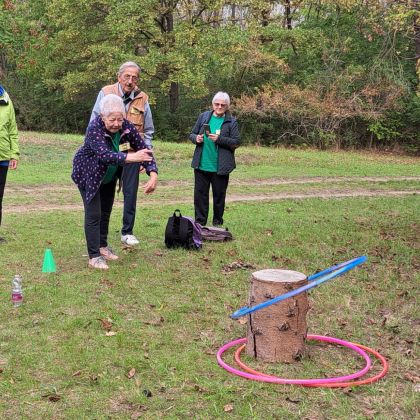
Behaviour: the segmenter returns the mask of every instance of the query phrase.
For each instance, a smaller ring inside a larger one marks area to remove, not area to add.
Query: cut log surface
[[[248,315],[248,325],[246,350],[247,354],[267,362],[282,362],[291,363],[299,360],[303,352],[307,329],[306,315],[309,309],[307,294],[305,292],[296,296],[274,304]],[[290,270],[268,269],[254,272],[251,277],[251,285],[248,305],[252,306],[269,300],[303,286],[308,283],[305,274]]]

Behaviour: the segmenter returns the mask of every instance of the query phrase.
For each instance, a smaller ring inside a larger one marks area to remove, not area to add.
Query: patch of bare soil
[[[229,182],[230,185],[256,185],[260,186],[269,185],[290,185],[311,184],[327,182],[332,183],[370,182],[408,181],[420,181],[420,176],[404,176],[398,177],[383,176],[379,177],[310,177],[294,179],[280,179],[276,178],[268,179],[255,179],[251,184],[249,180],[236,180],[234,179]],[[15,184],[9,185],[7,187],[8,192],[32,194],[36,192],[58,192],[75,191],[78,189],[72,184],[62,185],[58,186],[57,184],[48,184],[29,186]],[[168,181],[159,181],[159,189],[167,187],[171,188],[178,187],[192,186],[193,184],[192,180],[190,181],[180,180],[172,180]]]
[[[227,195],[227,203],[237,202],[258,201],[270,201],[313,198],[332,199],[351,197],[378,197],[395,196],[420,195],[420,190],[415,191],[381,190],[374,191],[372,190],[355,190],[343,191],[341,188],[339,191],[335,190],[326,190],[321,192],[307,193],[281,193],[254,195]],[[8,205],[3,206],[5,211],[10,214],[15,214],[31,212],[72,211],[83,209],[82,203],[78,204],[49,204],[44,202],[40,203],[27,204],[20,207]],[[192,197],[183,199],[171,200],[154,200],[152,199],[147,201],[147,205],[160,205],[164,204],[168,205],[187,204],[192,203]],[[114,207],[122,207],[122,199],[115,202]]]

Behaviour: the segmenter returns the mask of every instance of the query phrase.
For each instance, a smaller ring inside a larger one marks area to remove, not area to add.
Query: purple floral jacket
[[[113,151],[111,145],[111,134],[107,131],[103,122],[100,116],[91,121],[87,128],[84,143],[78,150],[74,156],[73,163],[72,179],[79,188],[86,191],[86,199],[89,203],[97,192],[105,175],[108,165],[125,165],[126,153]],[[121,131],[121,136],[120,143],[129,142],[132,149],[136,151],[147,147],[134,125],[124,118],[124,120]],[[150,162],[143,162],[142,164],[145,168],[148,175],[152,172],[158,172],[156,162],[154,159]]]

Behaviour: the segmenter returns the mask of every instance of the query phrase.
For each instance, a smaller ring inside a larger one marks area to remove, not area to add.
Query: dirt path
[[[415,191],[383,190],[372,191],[364,190],[351,190],[347,191],[329,190],[324,192],[306,193],[283,193],[244,195],[236,195],[232,194],[227,196],[227,203],[259,201],[269,201],[318,198],[325,199],[336,199],[350,197],[380,197],[416,195],[420,195],[420,189]],[[17,207],[15,206],[4,206],[5,212],[9,214],[16,214],[32,212],[69,211],[74,211],[83,209],[82,204],[56,204],[37,203]],[[147,200],[147,204],[142,203],[139,205],[168,205],[193,204],[192,197],[187,199],[167,200]],[[114,207],[118,208],[122,207],[122,200],[117,200]]]
[[[366,176],[364,177],[309,177],[293,179],[288,178],[284,179],[275,178],[269,179],[256,179],[251,182],[248,180],[240,180],[234,179],[230,181],[229,185],[250,185],[254,186],[279,185],[297,185],[322,183],[326,182],[331,183],[371,182],[380,183],[394,181],[420,181],[420,176],[399,176],[393,177],[389,176],[373,177]],[[32,194],[36,194],[42,192],[58,192],[75,191],[76,187],[72,184],[63,185],[49,184],[28,186],[17,184],[10,184],[6,186],[9,193]],[[166,188],[182,187],[193,186],[193,182],[183,180],[179,181],[175,180],[169,181],[159,181],[159,189]]]

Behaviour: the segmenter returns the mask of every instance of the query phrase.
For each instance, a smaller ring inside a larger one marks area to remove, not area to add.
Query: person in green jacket
[[[2,214],[2,204],[6,180],[8,169],[16,169],[20,153],[18,145],[18,134],[13,104],[9,96],[2,86],[0,84],[0,224],[1,226]],[[4,238],[0,236],[0,243],[7,242]]]

